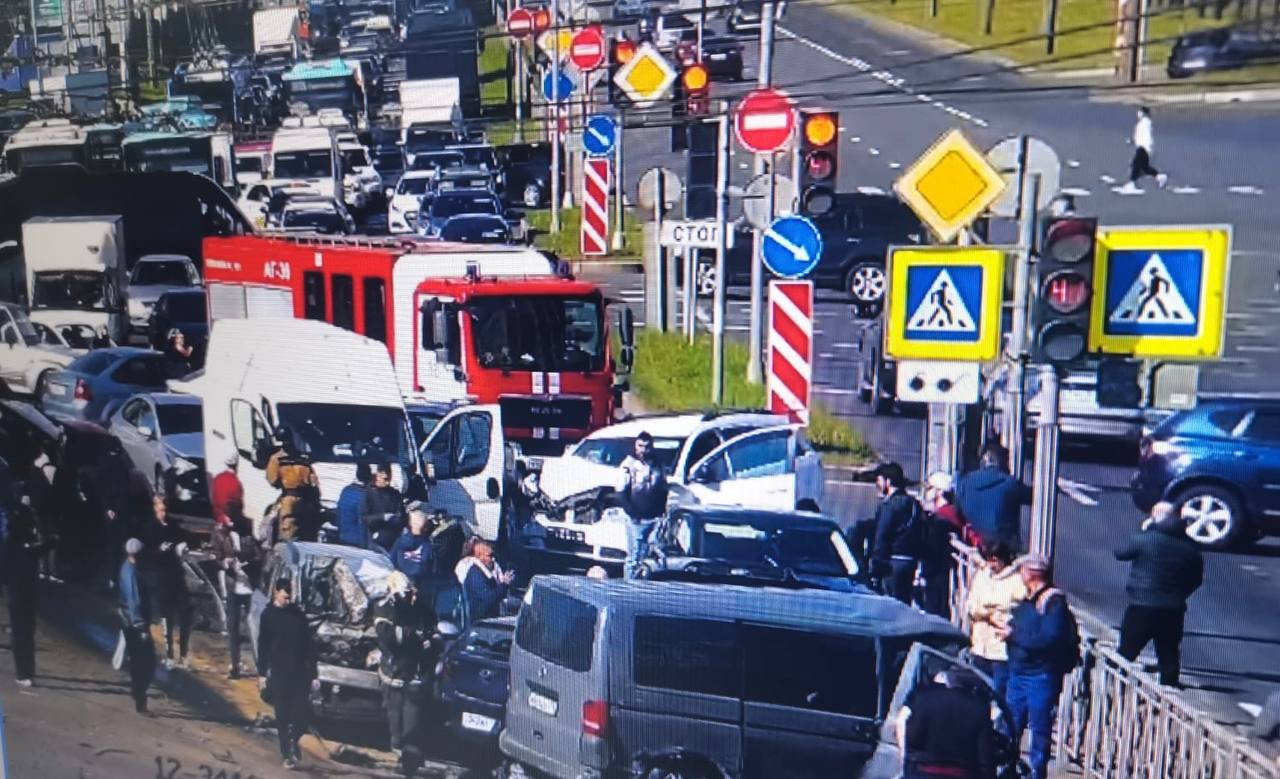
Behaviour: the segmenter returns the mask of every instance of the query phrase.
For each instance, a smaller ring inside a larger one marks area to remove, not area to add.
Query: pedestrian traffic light
[[[1038,254],[1036,289],[1034,297],[1034,326],[1033,361],[1052,364],[1073,363],[1083,358],[1087,351],[1091,311],[1097,223],[1097,218],[1067,217],[1050,220],[1046,223]]]
[[[690,219],[714,219],[716,212],[717,152],[719,129],[715,122],[694,121],[686,125],[688,165],[685,192],[685,218]]]
[[[613,106],[619,108],[626,108],[631,106],[632,102],[625,92],[615,84],[614,78],[620,68],[631,60],[636,55],[637,47],[635,42],[625,38],[611,40],[610,46],[607,83],[608,99]]]
[[[686,103],[686,116],[704,116],[709,113],[710,105],[710,75],[705,65],[698,63],[694,63],[685,67],[680,80]]]
[[[1098,366],[1095,390],[1097,403],[1100,407],[1136,409],[1140,407],[1143,393],[1140,381],[1141,362],[1135,360],[1115,359],[1101,360]]]
[[[800,109],[800,164],[798,188],[800,195],[800,209],[802,214],[809,216],[821,216],[830,211],[835,203],[838,157],[838,137],[839,117],[838,112],[824,109]]]

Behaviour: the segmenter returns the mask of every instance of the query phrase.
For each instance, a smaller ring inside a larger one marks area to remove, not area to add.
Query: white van
[[[266,481],[265,468],[273,449],[272,434],[278,425],[288,425],[319,476],[322,507],[333,508],[342,488],[353,481],[357,462],[391,463],[395,486],[403,491],[413,473],[420,471],[404,407],[386,347],[382,343],[323,322],[288,319],[224,319],[213,323],[204,371],[188,380],[170,381],[170,389],[199,396],[203,401],[205,457],[210,473],[209,483],[233,452],[240,457],[239,477],[245,489],[245,517],[258,521],[280,493]]]
[[[331,130],[323,127],[288,127],[277,130],[272,141],[272,174],[275,179],[297,181],[307,185],[322,195],[343,201],[343,180],[341,159],[336,141]]]

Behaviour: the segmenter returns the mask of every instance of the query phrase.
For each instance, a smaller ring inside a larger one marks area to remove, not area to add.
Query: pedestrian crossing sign
[[[885,332],[885,354],[897,359],[979,361],[994,359],[998,355],[1003,287],[1004,250],[998,248],[933,246],[893,248],[890,253],[890,284]]]
[[[1178,359],[1212,359],[1220,356],[1223,348],[1231,234],[1230,226],[1193,227],[1119,227],[1098,229],[1089,351],[1140,357],[1158,357]]]

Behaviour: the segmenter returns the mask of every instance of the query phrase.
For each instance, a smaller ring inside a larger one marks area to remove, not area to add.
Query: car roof
[[[435,172],[431,170],[426,170],[418,169],[406,171],[402,176],[403,179],[416,179],[421,178],[425,179],[434,178]]]
[[[488,189],[478,188],[459,188],[445,191],[439,194],[436,199],[438,201],[441,199],[451,197],[477,197],[482,196],[492,199],[497,199],[492,191]]]
[[[762,427],[786,424],[786,418],[763,411],[755,412],[737,412],[718,414],[713,416],[701,413],[665,414],[646,415],[618,422],[595,431],[583,440],[623,438],[633,438],[641,432],[648,432],[657,438],[687,437],[703,429],[715,429],[746,424],[754,424]]]
[[[892,598],[882,595],[814,590],[796,591],[782,588],[615,579],[601,581],[581,576],[536,576],[530,587],[551,590],[603,609],[643,614],[678,615],[685,618],[701,616],[723,618],[810,630],[817,632],[887,637],[912,637],[926,635],[963,640],[965,634],[946,620],[917,610]]]
[[[673,514],[687,514],[703,522],[746,523],[776,527],[796,527],[839,528],[835,520],[817,513],[797,511],[784,511],[735,506],[719,506],[700,504],[692,504],[674,509]]]
[[[144,397],[148,399],[156,405],[167,405],[202,406],[202,399],[198,396],[183,393],[163,392],[156,392],[152,393],[141,393],[133,397]]]
[[[192,263],[190,256],[175,254],[146,254],[136,260],[135,265],[138,264],[152,262],[171,262],[176,261],[181,262]]]

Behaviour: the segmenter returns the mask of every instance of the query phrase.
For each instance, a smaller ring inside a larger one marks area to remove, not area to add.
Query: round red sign
[[[517,7],[511,11],[508,17],[506,25],[507,30],[510,35],[516,38],[523,38],[529,35],[533,31],[534,25],[534,16],[530,11],[522,7]]]
[[[578,31],[572,38],[569,57],[571,62],[581,71],[589,71],[600,67],[604,62],[606,55],[606,47],[603,33],[600,27],[592,25]]]
[[[769,88],[755,90],[745,96],[734,111],[734,131],[739,144],[747,150],[758,153],[767,153],[776,151],[787,143],[794,132],[796,121],[794,102],[782,91]]]

